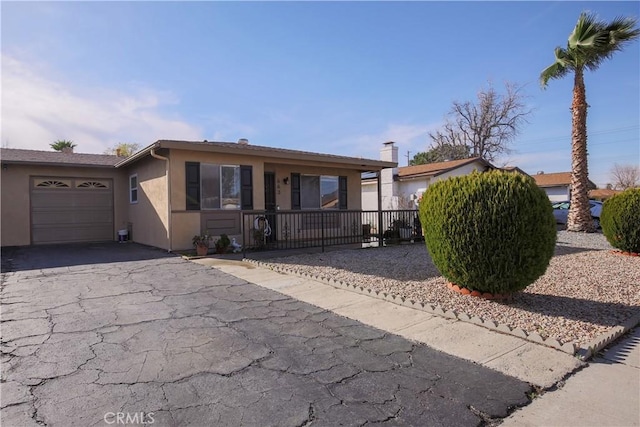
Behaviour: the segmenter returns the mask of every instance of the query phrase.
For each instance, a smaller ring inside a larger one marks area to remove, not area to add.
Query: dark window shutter
[[[186,162],[185,165],[186,197],[186,210],[200,210],[200,163],[196,162]]]
[[[241,210],[253,210],[253,196],[252,173],[252,166],[240,166],[240,174],[241,196]]]
[[[339,176],[339,194],[338,205],[339,209],[346,210],[347,208],[347,177],[345,176]]]
[[[291,173],[291,210],[301,210],[301,181],[299,173]]]

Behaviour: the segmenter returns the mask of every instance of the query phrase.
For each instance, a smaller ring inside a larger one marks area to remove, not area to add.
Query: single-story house
[[[252,224],[243,224],[243,212],[316,211],[358,211],[362,209],[360,174],[395,167],[396,163],[391,162],[252,145],[242,138],[238,143],[220,142],[159,140],[127,158],[105,155],[39,151],[16,149],[2,149],[0,155],[2,164],[1,199],[1,246],[18,246],[36,244],[117,240],[119,230],[126,229],[132,241],[172,251],[192,248],[192,237],[203,232],[216,236],[224,233],[241,240]]]
[[[534,175],[532,175],[538,186],[545,191],[551,202],[570,200],[571,194],[571,172],[546,173],[541,171]],[[589,181],[589,189],[595,189],[596,186],[593,182]]]
[[[589,199],[599,200],[600,201],[604,201],[613,196],[622,192],[622,190],[606,189],[593,189],[588,192],[588,195]]]
[[[530,175],[518,167],[516,166],[507,166],[500,168],[500,169],[507,172],[512,172],[517,173],[528,176]]]
[[[455,176],[467,175],[475,171],[483,172],[497,168],[484,159],[479,157],[473,158],[386,169],[382,170],[380,174],[380,189],[381,205],[383,210],[415,209],[418,201],[428,186],[436,182]],[[363,210],[377,210],[378,202],[378,180],[376,175],[372,173],[362,174],[362,202]],[[385,161],[397,163],[398,157],[398,149],[393,142],[386,142],[381,150],[380,158]]]

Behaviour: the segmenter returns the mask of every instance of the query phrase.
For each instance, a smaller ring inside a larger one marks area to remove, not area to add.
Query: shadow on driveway
[[[10,247],[2,248],[1,257],[2,272],[19,271],[86,265],[156,259],[166,257],[175,257],[176,255],[168,253],[164,250],[133,243],[101,242],[99,243],[87,243]]]

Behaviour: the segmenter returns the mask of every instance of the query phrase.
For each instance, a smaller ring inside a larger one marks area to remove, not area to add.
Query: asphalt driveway
[[[513,407],[528,403],[529,384],[420,345],[206,267],[136,244],[110,244],[37,247],[3,251],[3,280],[1,296],[2,381],[1,385],[2,426],[132,425],[145,423],[155,425],[249,426],[360,425],[377,422],[385,425],[478,426],[507,415]]]

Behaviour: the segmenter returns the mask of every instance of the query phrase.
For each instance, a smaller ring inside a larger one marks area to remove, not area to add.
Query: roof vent
[[[240,145],[249,145],[249,140],[245,138],[240,138],[237,143]]]

